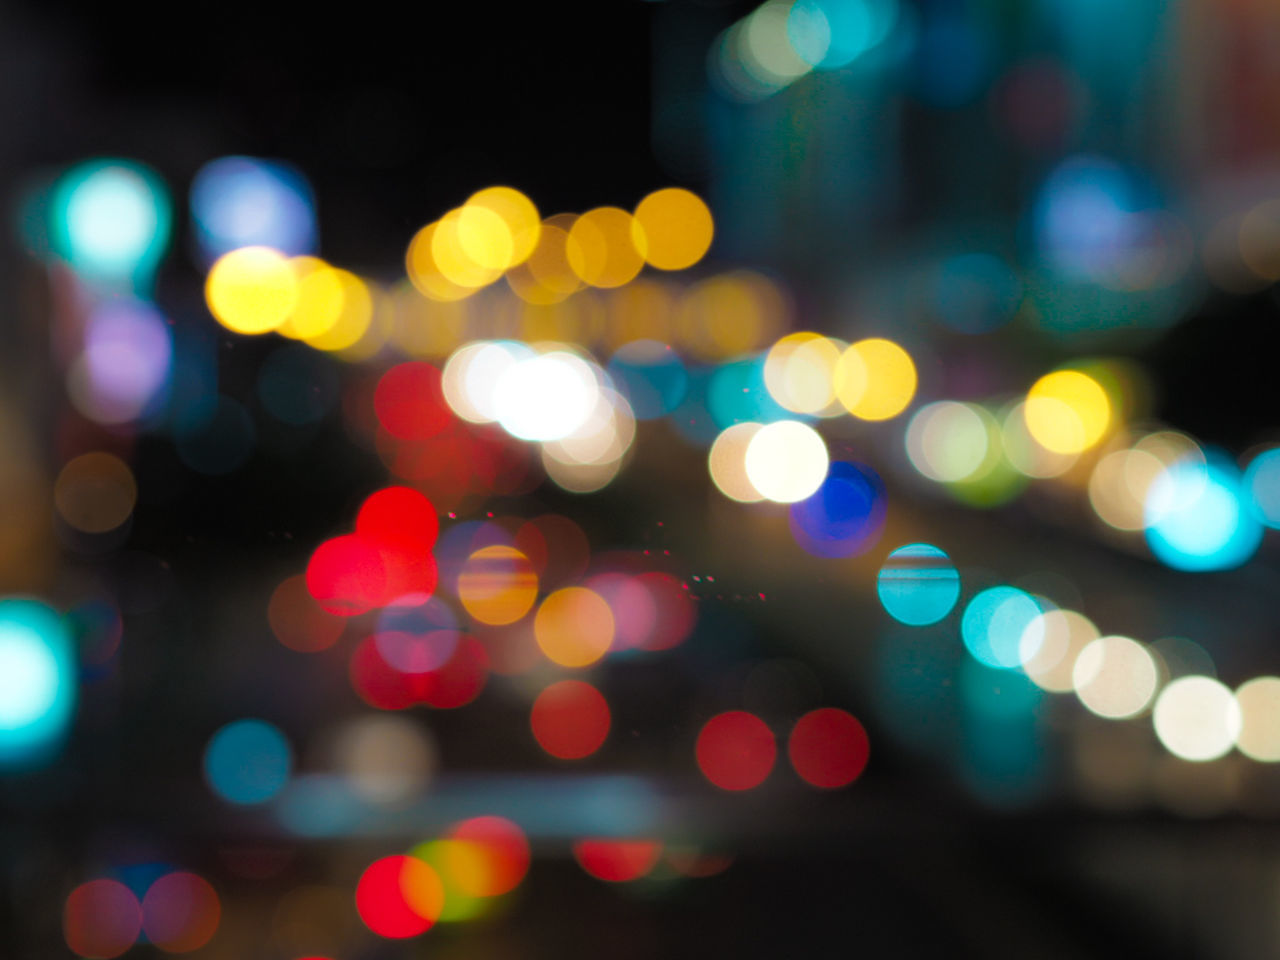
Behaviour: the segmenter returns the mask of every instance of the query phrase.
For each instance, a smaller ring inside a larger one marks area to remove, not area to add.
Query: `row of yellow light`
[[[773,399],[786,410],[800,414],[829,417],[847,413],[864,420],[877,421],[890,419],[905,410],[915,395],[918,378],[915,364],[907,351],[892,341],[881,338],[864,339],[851,345],[813,332],[803,331],[786,335],[777,341],[766,355],[764,369],[765,385]]]
[[[543,221],[533,201],[512,187],[498,186],[478,191],[465,204],[418,231],[405,256],[409,279],[422,295],[441,304],[462,300],[506,274],[510,288],[526,303],[543,306],[556,305],[584,286],[608,289],[624,286],[635,278],[646,263],[662,271],[682,270],[700,261],[710,247],[715,225],[704,201],[685,189],[667,188],[650,193],[631,213],[616,207],[600,207],[578,216],[563,213]],[[374,296],[365,280],[313,257],[288,257],[268,247],[245,247],[226,254],[213,264],[206,281],[206,301],[215,318],[231,331],[249,335],[276,332],[333,352],[348,349],[366,336],[374,319]]]
[[[422,228],[411,241],[406,254],[407,275],[420,292],[432,300],[447,302],[463,299],[505,275],[510,288],[528,303],[548,305],[560,302],[584,286],[611,289],[630,283],[646,264],[663,271],[683,270],[697,263],[708,252],[714,233],[714,221],[704,201],[682,188],[664,188],[647,195],[632,212],[606,205],[578,215],[559,214],[543,220],[531,199],[511,187],[492,187],[473,194],[465,204]]]
[[[374,317],[374,297],[367,283],[355,275],[311,256],[288,257],[267,247],[245,247],[230,252],[214,262],[205,283],[206,302],[215,319],[230,331],[251,336],[272,332],[307,343],[318,350],[338,351],[350,348],[365,336]]]

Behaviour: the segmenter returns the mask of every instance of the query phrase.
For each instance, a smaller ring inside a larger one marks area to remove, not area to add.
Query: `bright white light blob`
[[[503,372],[494,389],[493,402],[498,422],[506,431],[519,439],[544,442],[559,440],[572,434],[585,423],[595,409],[599,396],[599,384],[595,373],[585,361],[567,352],[553,351],[516,362]]]
[[[805,499],[817,491],[825,479],[829,465],[829,458],[825,442],[813,428],[794,420],[781,420],[762,427],[749,441],[745,457],[745,470],[750,483],[764,498],[781,503],[791,503]]]
[[[1092,640],[1080,653],[1073,667],[1072,678],[1077,696],[1085,707],[1098,716],[1110,719],[1121,719],[1137,715],[1148,706],[1157,690],[1158,672],[1154,659],[1144,645],[1130,638],[1112,635]]]
[[[1242,726],[1236,741],[1241,753],[1258,762],[1280,762],[1280,678],[1272,676],[1256,677],[1240,686],[1236,693],[1236,698],[1241,714]]]
[[[1230,689],[1213,678],[1193,675],[1174,680],[1162,692],[1156,702],[1153,713],[1153,721],[1156,733],[1162,743],[1170,752],[1184,760],[1201,762],[1216,759],[1230,751],[1241,731],[1242,723],[1240,707]]]

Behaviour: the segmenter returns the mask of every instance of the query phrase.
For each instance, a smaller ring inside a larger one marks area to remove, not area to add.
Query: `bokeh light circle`
[[[62,925],[65,942],[72,953],[91,960],[109,960],[122,954],[135,944],[142,929],[143,913],[137,897],[126,885],[114,879],[100,878],[78,885],[67,897],[63,910]]]
[[[1228,753],[1236,743],[1242,727],[1241,709],[1232,691],[1214,678],[1196,675],[1177,678],[1162,690],[1154,705],[1152,717],[1155,731],[1162,744],[1174,755],[1184,760],[1200,762],[1216,759]]]
[[[797,774],[808,784],[823,789],[834,789],[846,786],[858,778],[866,767],[870,752],[870,743],[865,729],[857,719],[847,712],[836,708],[821,708],[809,712],[800,718],[792,729],[787,744],[788,757]]]
[[[719,714],[706,722],[701,729],[696,742],[695,753],[699,769],[712,784],[724,790],[736,792],[753,789],[762,783],[773,769],[777,750],[773,733],[761,719],[748,711],[735,710]]]
[[[373,933],[388,939],[402,939],[420,935],[432,927],[442,912],[444,901],[444,887],[437,873],[424,862],[413,856],[397,855],[378,859],[364,871],[357,884],[355,897],[357,911],[361,919]]]
[[[949,614],[959,598],[961,586],[959,574],[947,554],[931,544],[917,543],[899,547],[889,554],[877,577],[877,592],[884,609],[895,619],[910,626],[922,626],[938,622]]]
[[[1256,761],[1269,763],[1280,762],[1280,678],[1273,676],[1264,676],[1254,678],[1241,685],[1236,692],[1236,699],[1241,715],[1241,727],[1237,740],[1237,745],[1241,753]]]
[[[965,608],[961,624],[962,640],[972,656],[985,666],[1002,669],[1012,669],[1020,667],[1025,655],[1024,636],[1029,628],[1038,623],[1042,608],[1032,596],[1023,590],[1008,586],[997,586],[985,590],[973,597]]]
[[[1045,375],[1035,382],[1028,393],[1024,408],[1024,417],[1030,435],[1049,451],[1062,454],[1079,453],[1096,445],[1106,433],[1112,419],[1111,402],[1105,390],[1094,378],[1078,370],[1060,370]]]
[[[292,752],[286,738],[275,726],[257,719],[245,719],[230,723],[219,729],[210,740],[204,755],[204,770],[209,785],[221,798],[238,805],[251,805],[265,802],[280,792],[288,780],[292,767]]]
[[[185,953],[197,950],[212,939],[218,928],[222,912],[220,900],[212,885],[196,874],[184,871],[167,873],[153,882],[142,899],[143,930],[148,940],[163,951],[171,953]]]
[[[217,321],[231,331],[243,334],[263,334],[276,329],[286,322],[298,299],[298,279],[288,259],[278,251],[267,247],[246,247],[226,253],[213,264],[206,279],[205,292],[208,307]]]
[[[531,710],[530,722],[534,737],[542,748],[549,754],[560,759],[580,759],[596,752],[607,738],[611,721],[610,710],[604,697],[592,684],[576,680],[564,680],[549,685],[536,698]]]
[[[1113,635],[1098,638],[1086,645],[1076,658],[1072,674],[1074,690],[1081,703],[1094,714],[1109,719],[1122,719],[1135,716],[1147,708],[1156,693],[1159,677],[1154,659],[1144,645],[1128,637]]]
[[[646,262],[658,269],[668,271],[686,269],[701,260],[711,245],[714,229],[711,211],[698,196],[683,188],[666,188],[655,191],[644,198],[634,211],[633,241],[638,249],[643,249]]]
[[[598,594],[588,588],[573,586],[560,589],[547,596],[539,607],[534,622],[535,639],[546,657],[560,666],[575,668],[588,666],[603,657],[612,644],[615,628],[613,614],[607,602]]]
[[[760,428],[748,442],[744,463],[747,478],[764,498],[781,503],[793,503],[810,497],[819,489],[828,473],[829,458],[825,441],[813,428],[799,421],[781,420]]]

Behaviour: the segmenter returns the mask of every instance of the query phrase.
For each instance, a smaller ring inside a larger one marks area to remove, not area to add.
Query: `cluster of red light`
[[[528,446],[515,441],[499,428],[468,423],[455,417],[442,396],[440,371],[425,361],[410,361],[394,366],[375,379],[354,382],[343,406],[348,422],[357,433],[370,439],[391,474],[421,490],[444,511],[462,511],[490,496],[530,493],[542,477],[534,468]]]
[[[433,927],[445,911],[450,889],[431,865],[413,855],[394,855],[379,859],[366,868],[358,882],[355,895],[357,911],[365,924],[373,933],[388,939],[402,939],[418,936]],[[485,898],[500,896],[515,889],[527,873],[530,861],[530,850],[524,834],[517,825],[501,817],[481,816],[459,822],[446,831],[444,839],[465,845],[470,855],[467,859],[469,869],[462,875],[460,895]]]
[[[434,592],[437,580],[436,563],[430,552],[439,530],[434,506],[418,491],[405,487],[389,487],[368,497],[357,516],[355,533],[326,540],[313,551],[306,572],[306,585],[313,598],[328,614],[352,616],[409,598],[427,598]]]
[[[861,775],[869,759],[869,739],[861,723],[847,712],[834,708],[821,708],[805,714],[793,726],[787,744],[788,757],[795,771],[807,784],[824,789],[833,789],[849,785]],[[774,734],[763,720],[746,711],[736,710],[719,714],[705,723],[698,736],[695,751],[698,765],[704,776],[715,786],[728,791],[744,791],[757,787],[768,777],[775,765],[777,750]]]
[[[70,893],[64,905],[63,918],[64,937],[70,950],[81,957],[109,959],[123,954],[144,934],[147,941],[166,953],[187,953],[203,947],[214,935],[220,922],[221,904],[216,892],[209,883],[195,873],[175,871],[163,875],[150,884],[140,902],[133,890],[117,880],[101,878],[81,884]]]
[[[439,667],[419,671],[393,666],[380,650],[377,636],[366,637],[354,650],[350,666],[350,678],[354,689],[365,702],[379,709],[398,710],[421,704],[441,709],[459,708],[475,699],[483,689],[488,679],[489,658],[485,647],[472,636],[451,631],[435,631],[422,637],[413,638],[415,642],[430,643],[437,639],[445,643],[444,633],[453,650]]]

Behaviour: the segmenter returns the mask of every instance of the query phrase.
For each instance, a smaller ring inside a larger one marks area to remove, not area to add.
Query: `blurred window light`
[[[827,475],[818,489],[809,497],[792,504],[789,511],[789,524],[793,539],[810,555],[828,558],[850,557],[864,553],[876,544],[883,530],[887,513],[888,497],[884,483],[876,472],[867,465],[847,461],[832,461],[829,466]]]
[[[1124,719],[1141,713],[1151,702],[1156,692],[1159,678],[1155,661],[1145,645],[1126,637],[1113,635],[1098,638],[1087,644],[1077,657],[1072,670],[1072,681],[1077,697],[1090,712],[1108,719]]]
[[[837,398],[852,415],[862,420],[877,421],[889,419],[904,411],[916,394],[917,371],[910,354],[898,344],[884,338],[870,338],[853,343],[842,354],[833,371],[833,386]]]
[[[554,441],[570,436],[589,419],[599,400],[600,388],[596,373],[587,362],[568,352],[555,350],[519,361],[505,368],[493,390],[493,403],[499,424],[515,438],[533,441]]]
[[[299,285],[298,278],[289,260],[277,250],[261,246],[238,248],[223,255],[211,267],[205,283],[205,298],[210,311],[216,320],[227,329],[240,334],[253,335],[274,331],[287,321],[298,302]]]
[[[1019,642],[1019,654],[1024,672],[1040,688],[1050,692],[1063,693],[1072,691],[1074,686],[1073,673],[1079,654],[1086,646],[1099,637],[1099,631],[1089,619],[1075,611],[1063,609],[1046,610],[1028,623]]]
[[[504,270],[526,262],[538,246],[542,227],[540,215],[535,204],[523,192],[507,186],[494,186],[478,191],[467,200],[464,210],[491,212],[502,221],[506,233],[499,230],[485,217],[478,218],[474,224],[465,227],[463,236],[464,246],[477,247],[477,253],[482,260],[501,261]],[[509,237],[509,253],[503,237]],[[499,252],[505,253],[501,258],[494,255]]]
[[[125,462],[113,454],[97,451],[75,457],[63,466],[54,485],[54,504],[61,519],[74,529],[89,534],[106,533],[119,527],[129,519],[137,501],[137,486],[133,473]]]
[[[791,0],[767,0],[743,21],[743,31],[738,36],[738,51],[743,68],[762,85],[781,87],[811,71],[814,66],[798,54],[789,35],[788,23],[792,8]]]
[[[829,457],[825,441],[812,427],[794,420],[781,420],[761,428],[749,441],[744,460],[745,470],[750,483],[767,499],[780,503],[793,503],[810,497],[820,488],[828,473]]]
[[[1078,370],[1065,369],[1047,374],[1035,382],[1029,391],[1024,406],[1024,416],[1028,431],[1035,440],[1052,452],[1063,454],[1075,454],[1091,448],[1103,438],[1112,421],[1111,403],[1105,390],[1094,378]]]
[[[1001,444],[1004,455],[1010,465],[1024,476],[1037,479],[1046,479],[1061,476],[1077,462],[1078,454],[1053,452],[1035,440],[1028,428],[1025,413],[1025,402],[1015,403],[1004,413],[1001,430]]]
[[[68,394],[76,408],[89,419],[102,424],[120,424],[142,419],[156,411],[169,384],[173,360],[173,341],[168,322],[152,305],[140,301],[112,300],[97,306],[90,314],[85,332],[83,350],[72,362],[67,375]]]
[[[1202,762],[1220,758],[1232,749],[1241,730],[1241,710],[1232,691],[1220,682],[1210,677],[1193,675],[1180,678],[1166,686],[1156,701],[1153,712],[1153,721],[1156,734],[1166,749],[1183,760]]]
[[[920,408],[911,418],[905,436],[906,451],[913,466],[923,475],[936,482],[951,483],[965,480],[978,474],[989,459],[990,433],[981,409],[977,405],[955,401],[939,401]]]
[[[270,800],[286,786],[292,767],[292,752],[284,735],[273,725],[257,719],[245,719],[230,723],[219,729],[210,740],[205,752],[204,765],[207,782],[217,795],[235,805],[252,805]]]
[[[787,20],[787,34],[793,48],[802,60],[819,69],[837,69],[848,65],[886,40],[897,23],[899,13],[897,0],[798,0],[789,8]]]
[[[1244,475],[1244,485],[1248,507],[1260,522],[1273,529],[1280,529],[1280,448],[1272,448],[1259,453],[1250,462]]]
[[[0,767],[29,765],[42,761],[61,740],[70,722],[76,701],[76,667],[71,638],[63,620],[50,608],[35,600],[11,597],[0,599]]]
[[[785,336],[775,343],[766,356],[763,370],[766,387],[775,401],[790,412],[803,414],[820,415],[835,407],[835,412],[843,412],[842,408],[835,404],[834,373],[843,351],[847,345],[811,332],[799,332]]]
[[[137,897],[125,884],[113,879],[99,878],[76,886],[66,898],[62,919],[63,935],[69,950],[80,957],[107,960],[120,956],[134,945],[142,931],[143,913]]]
[[[961,623],[961,636],[966,648],[976,660],[986,666],[999,669],[1018,669],[1027,657],[1027,649],[1038,650],[1042,640],[1039,616],[1044,611],[1038,601],[1025,591],[1009,586],[996,586],[982,591],[971,599],[965,609]]]
[[[747,474],[745,460],[747,450],[751,440],[763,425],[752,420],[728,427],[717,436],[708,453],[708,468],[713,482],[723,495],[734,501],[746,503],[760,502],[765,496],[757,490]]]
[[[66,172],[55,185],[50,211],[52,244],[55,252],[67,261],[85,281],[110,284],[128,283],[135,289],[146,288],[169,241],[171,215],[169,198],[157,174],[137,162],[121,160],[95,160],[80,164]]]
[[[961,586],[959,574],[947,554],[931,544],[917,543],[899,547],[889,554],[877,577],[877,592],[884,609],[895,619],[910,626],[923,626],[939,622],[951,612],[959,598]]]
[[[666,271],[681,270],[692,266],[702,259],[710,247],[714,232],[713,216],[704,201],[690,191],[680,188],[665,188],[650,193],[636,207],[632,224],[634,245],[643,252],[646,262],[655,268]]]
[[[1232,464],[1214,457],[1203,463],[1190,459],[1180,460],[1161,472],[1150,486],[1145,503],[1146,538],[1150,548],[1161,563],[1179,570],[1202,571],[1229,569],[1241,565],[1253,555],[1262,540],[1262,528],[1246,505],[1240,476]]]
[[[412,856],[398,855],[383,858],[371,864],[362,874],[357,883],[355,897],[357,911],[361,919],[374,934],[389,939],[404,939],[420,935],[432,927],[439,918],[444,906],[444,887],[436,871],[420,859]]]
[[[648,242],[643,226],[631,213],[616,207],[600,207],[589,211],[577,218],[569,229],[566,248],[568,262],[575,275],[583,282],[591,286],[605,288],[620,287],[634,279],[643,267],[648,250]]]
[[[1269,763],[1280,762],[1280,677],[1264,676],[1249,680],[1238,688],[1235,695],[1241,717],[1241,726],[1237,741],[1237,745],[1241,753],[1256,761]]]
[[[228,156],[211,161],[197,172],[190,191],[190,203],[197,242],[207,263],[239,248],[257,246],[270,247],[290,256],[312,253],[316,247],[316,222],[313,193],[304,175],[287,163],[242,156]]]

